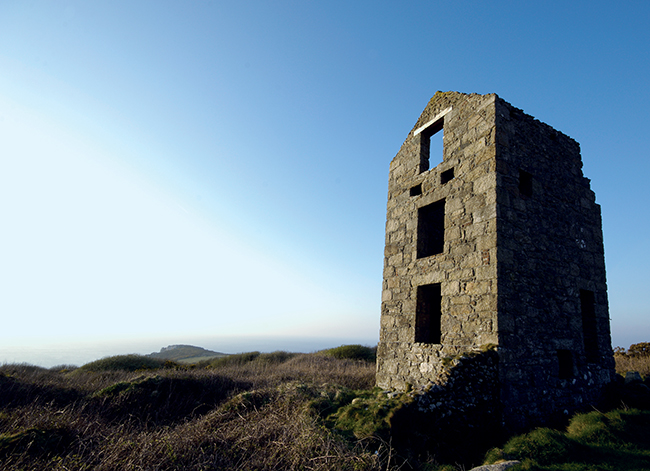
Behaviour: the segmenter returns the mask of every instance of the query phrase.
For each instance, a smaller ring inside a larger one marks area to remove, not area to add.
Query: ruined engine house
[[[447,360],[495,346],[498,353],[498,387],[504,425],[515,428],[545,421],[544,417],[561,410],[574,410],[596,401],[614,373],[610,334],[601,215],[588,179],[583,176],[579,143],[528,115],[493,94],[483,95],[439,91],[430,101],[390,165],[380,334],[376,383],[385,389],[402,390],[439,383]]]

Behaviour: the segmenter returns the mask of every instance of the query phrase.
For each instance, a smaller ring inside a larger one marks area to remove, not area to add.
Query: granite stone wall
[[[559,408],[569,411],[597,401],[602,386],[610,381],[614,365],[611,347],[601,215],[588,179],[583,176],[579,144],[572,139],[527,115],[502,100],[496,102],[497,144],[497,205],[499,312],[498,320],[502,401],[509,406],[508,413],[517,423],[536,422]],[[582,302],[592,303],[590,319],[584,319]],[[521,189],[522,178],[528,180],[527,189]],[[567,371],[561,374],[561,361],[565,361]],[[580,299],[591,295],[592,300]]]
[[[540,422],[559,409],[572,410],[597,400],[603,385],[609,382],[613,367],[609,327],[600,209],[583,173],[579,147],[575,141],[516,109],[497,96],[438,92],[428,104],[390,166],[387,212],[385,256],[377,382],[383,388],[397,390],[439,384],[444,375],[444,360],[496,344],[498,353],[499,396],[503,406],[503,422],[516,429]],[[443,132],[442,156],[429,143],[430,135]]]

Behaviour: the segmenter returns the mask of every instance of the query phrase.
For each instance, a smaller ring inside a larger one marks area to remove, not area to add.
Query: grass
[[[647,386],[650,378],[650,358],[648,354],[650,343],[632,345],[627,351],[620,348],[615,349],[616,372],[623,377],[630,371],[638,371],[646,381],[622,385],[623,380],[609,391],[614,394],[610,405],[623,407],[603,413],[598,411],[574,415],[565,431],[546,428],[539,428],[527,433],[510,438],[503,447],[489,451],[485,460],[486,464],[495,463],[505,459],[517,459],[523,463],[511,470],[568,471],[602,471],[625,470],[633,471],[650,470],[650,390]],[[643,409],[628,409],[629,404]]]
[[[358,360],[372,361],[372,362],[376,361],[376,347],[369,347],[356,344],[354,345],[344,345],[334,348],[323,350],[318,353],[336,358]]]
[[[106,358],[77,368],[64,365],[49,369],[26,365],[0,365],[0,469],[9,471],[28,470],[240,470],[406,470],[451,471],[463,469],[462,462],[477,454],[477,441],[464,435],[459,458],[444,465],[436,462],[421,446],[412,393],[390,394],[373,387],[375,374],[374,350],[363,346],[343,346],[311,354],[247,352],[190,365],[131,355]],[[566,430],[538,429],[509,439],[502,447],[491,450],[486,457],[487,464],[504,459],[521,459],[520,470],[650,470],[650,412],[624,408],[604,413],[596,412],[574,416]],[[616,404],[646,403],[649,396],[645,384],[626,385]],[[453,424],[439,423],[441,438],[453,441]],[[443,445],[452,450],[455,442]],[[402,437],[414,433],[413,439]]]
[[[377,470],[396,469],[390,448],[379,440],[370,438],[358,439],[327,426],[314,404],[328,390],[334,398],[338,391],[369,390],[374,384],[374,363],[313,354],[307,355],[276,352],[265,354],[255,353],[236,356],[230,361],[212,361],[202,366],[186,366],[170,362],[157,363],[158,368],[132,356],[111,357],[77,368],[45,369],[27,365],[4,365],[0,367],[0,468],[7,471],[28,470],[112,470],[117,469],[166,470],[305,469]],[[351,400],[355,395],[338,394]]]
[[[175,363],[168,360],[160,359],[141,355],[129,354],[110,357],[105,358],[88,363],[79,368],[80,371],[105,372],[103,371],[128,371],[155,370],[163,368],[171,368],[175,366]]]
[[[328,424],[340,430],[347,431],[357,438],[365,438],[378,436],[388,440],[392,424],[391,420],[397,411],[401,410],[404,406],[413,402],[413,398],[407,394],[399,394],[392,397],[388,396],[380,389],[376,388],[370,391],[358,391],[350,395],[351,400],[345,400],[335,404],[332,409],[336,411],[327,416]]]
[[[218,358],[217,356],[213,355],[207,355],[205,356],[199,356],[193,357],[183,358],[176,360],[175,361],[181,364],[194,364],[212,360],[214,358]]]
[[[569,471],[606,471],[619,470],[638,471],[650,469],[650,411],[630,410],[615,410],[607,413],[595,411],[587,414],[578,414],[573,418],[565,432],[544,428],[535,429],[529,433],[511,438],[501,449],[490,450],[486,458],[486,463],[494,463],[504,459],[517,459],[523,463],[512,470]]]

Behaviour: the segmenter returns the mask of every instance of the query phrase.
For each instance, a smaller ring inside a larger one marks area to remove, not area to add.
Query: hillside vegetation
[[[486,462],[494,463],[504,459],[517,459],[523,463],[512,470],[577,471],[607,471],[611,470],[644,471],[650,469],[650,412],[637,410],[617,410],[606,413],[596,411],[586,414],[578,414],[570,422],[565,432],[547,428],[539,428],[525,434],[511,438],[502,449],[494,449],[488,453]]]
[[[388,394],[374,387],[374,349],[360,346],[344,346],[311,354],[252,352],[216,358],[190,366],[148,356],[124,355],[102,359],[77,368],[46,369],[27,365],[0,365],[0,469],[9,471],[28,470],[350,470],[462,470],[480,464],[487,449],[478,450],[474,442],[461,443],[466,451],[441,464],[435,451],[416,448],[418,430],[402,423],[399,434],[413,434],[414,440],[393,436],[395,420],[414,403],[412,393]],[[611,390],[610,404],[626,409],[575,415],[566,430],[540,429],[510,439],[485,455],[486,463],[512,458],[521,460],[520,470],[650,470],[650,412],[626,408],[649,406],[650,391],[644,383],[638,382]]]
[[[163,348],[158,352],[152,353],[146,356],[158,359],[169,360],[185,364],[191,364],[196,363],[214,358],[224,357],[228,355],[226,354],[209,350],[199,347],[188,345],[172,345]]]
[[[380,441],[347,437],[322,425],[321,414],[327,414],[328,403],[337,404],[354,399],[356,390],[370,390],[374,383],[374,363],[365,361],[314,354],[275,353],[223,357],[231,361],[215,366],[192,367],[166,362],[151,365],[152,358],[129,355],[103,359],[74,370],[48,369],[25,365],[4,365],[0,367],[0,470],[112,470],[121,469],[156,470],[325,469],[376,470],[390,468],[389,449]]]

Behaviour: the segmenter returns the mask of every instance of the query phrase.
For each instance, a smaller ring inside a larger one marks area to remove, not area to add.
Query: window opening
[[[442,118],[425,129],[421,131],[420,164],[420,173],[424,172],[437,165],[443,161],[443,132],[444,120]],[[434,156],[437,162],[434,166],[431,164]]]
[[[422,285],[417,287],[416,300],[415,342],[437,344],[441,344],[441,306],[442,302],[441,293],[441,284],[436,284]]]
[[[448,113],[452,111],[452,107],[448,107],[440,112],[432,119],[414,131],[414,136],[420,136],[420,161],[419,174],[432,168],[431,161],[432,156],[437,156],[440,162],[444,161],[443,154],[443,138],[444,118]]]
[[[454,168],[451,168],[441,173],[441,184],[444,184],[448,182],[454,178]]]
[[[580,294],[581,312],[582,316],[583,334],[585,353],[587,361],[593,363],[597,362],[598,358],[597,323],[596,325],[595,306],[595,297],[593,291],[580,289]]]
[[[573,359],[572,354],[570,350],[557,350],[557,354],[559,369],[558,374],[560,379],[571,379],[573,376]]]
[[[417,238],[417,258],[422,258],[437,254],[442,253],[444,248],[444,229],[445,199],[441,200],[418,209]]]
[[[519,175],[519,191],[522,196],[528,197],[532,196],[532,192],[533,188],[532,189],[533,178],[532,174],[522,170],[520,170]]]
[[[422,193],[422,186],[423,185],[419,184],[415,186],[410,188],[410,195],[411,197],[421,195]]]

